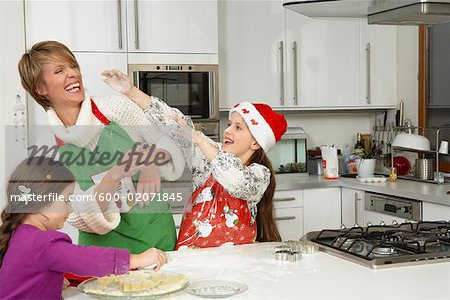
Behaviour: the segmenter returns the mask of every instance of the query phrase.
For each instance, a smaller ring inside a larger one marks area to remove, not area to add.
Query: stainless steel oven
[[[365,192],[365,208],[364,217],[366,224],[369,223],[374,225],[382,223],[386,224],[401,223],[408,221],[417,222],[422,219],[422,202],[420,201],[380,194],[371,193]]]
[[[194,121],[213,120],[219,120],[218,78],[218,65],[180,65],[130,64],[128,70],[135,86],[136,86],[147,94],[155,96],[166,102],[169,106],[177,108],[186,115],[190,116]]]

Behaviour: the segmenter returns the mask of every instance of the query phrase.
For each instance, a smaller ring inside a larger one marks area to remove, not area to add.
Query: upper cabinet
[[[26,36],[28,49],[37,42],[48,40],[56,40],[63,43],[73,51],[87,51],[126,52],[126,33],[125,29],[126,17],[126,10],[125,1],[90,1],[87,3],[84,1],[27,1],[25,3]]]
[[[396,105],[397,63],[396,56],[397,51],[396,42],[396,26],[384,25],[368,25],[366,19],[360,20],[361,43],[360,48],[360,63],[361,69],[360,73],[361,99],[361,103],[370,106],[391,106]]]
[[[128,39],[128,52],[182,53],[217,54],[218,48],[217,1],[151,1],[138,0],[134,1],[127,1]]]
[[[82,1],[32,1],[26,0],[25,4],[27,35],[27,44],[30,48],[34,43],[45,40],[56,40],[65,44],[73,51],[136,52],[163,53],[217,54],[218,46],[217,1],[154,1],[136,0]]]
[[[394,108],[396,103],[396,26],[369,26],[366,19],[350,18],[311,18],[283,8],[283,1],[259,1],[255,2],[235,1],[219,1],[219,23],[220,96],[222,109],[228,109],[238,101],[247,100],[267,103],[279,109],[335,109],[360,108],[364,109],[381,108]]]
[[[284,76],[285,60],[284,62],[285,48],[284,42],[285,38],[285,10],[282,5],[284,1],[219,1],[219,53],[220,107],[226,109],[241,101],[262,102],[278,107],[283,106],[285,102],[284,95],[285,83]]]
[[[315,19],[304,16],[287,9],[286,16],[287,75],[288,84],[287,93],[287,106],[312,107],[357,106],[362,104],[359,96],[360,90],[359,83],[359,19]]]

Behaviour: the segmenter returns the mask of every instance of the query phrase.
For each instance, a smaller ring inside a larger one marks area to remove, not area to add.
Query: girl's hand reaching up
[[[199,139],[201,139],[201,134],[193,128],[188,125],[185,119],[178,115],[170,115],[172,116],[167,116],[167,119],[172,120],[179,124],[180,126],[181,134],[185,137],[191,140],[194,144],[198,144]]]
[[[156,271],[160,270],[163,265],[167,263],[168,259],[166,254],[160,250],[155,248],[151,248],[140,254],[131,254],[130,257],[130,267],[131,269],[141,267],[147,267],[156,264],[156,266],[152,270]]]
[[[107,83],[112,89],[120,93],[126,94],[130,91],[132,87],[127,76],[125,74],[118,70],[113,69],[111,70],[106,70],[101,74],[103,77],[103,81]]]
[[[107,83],[111,88],[118,92],[123,94],[137,104],[140,108],[145,109],[149,106],[151,102],[151,98],[136,87],[132,86],[127,75],[118,70],[108,70],[104,71],[101,75],[103,76],[103,81]]]

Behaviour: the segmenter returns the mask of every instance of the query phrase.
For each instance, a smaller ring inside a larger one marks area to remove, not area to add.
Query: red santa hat
[[[287,123],[283,115],[274,112],[270,106],[266,104],[258,103],[243,102],[236,104],[230,111],[229,118],[233,112],[237,112],[246,122],[250,131],[255,139],[264,150],[266,152],[270,150],[281,138],[286,131],[287,127]]]

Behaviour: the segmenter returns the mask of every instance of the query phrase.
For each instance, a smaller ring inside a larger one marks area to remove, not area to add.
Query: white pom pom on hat
[[[287,127],[287,123],[283,115],[275,112],[269,105],[261,103],[242,102],[237,104],[230,110],[229,118],[233,112],[237,112],[244,120],[247,124],[250,131],[255,139],[265,152],[269,151],[281,138],[286,131]]]

